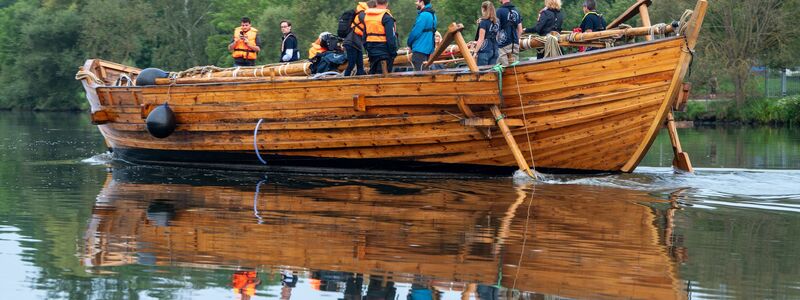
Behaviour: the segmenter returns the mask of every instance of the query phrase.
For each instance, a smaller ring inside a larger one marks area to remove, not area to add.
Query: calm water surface
[[[633,174],[584,176],[551,176],[536,185],[507,178],[489,179],[456,179],[319,177],[128,166],[110,163],[100,135],[83,114],[0,113],[0,299],[145,299],[680,299],[684,298],[800,299],[800,130],[784,128],[723,128],[681,129],[681,139],[698,171],[696,175],[675,175],[669,167],[672,156],[668,136],[660,136],[640,168]]]

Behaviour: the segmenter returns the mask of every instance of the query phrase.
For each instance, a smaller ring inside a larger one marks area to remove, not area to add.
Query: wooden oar
[[[518,165],[519,169],[523,171],[532,178],[536,178],[532,170],[531,170],[517,144],[505,119],[505,117],[497,105],[490,106],[490,110],[508,145]],[[463,29],[463,25],[454,23],[449,26],[447,35],[453,37],[459,47],[461,53],[470,53],[461,33]],[[464,58],[471,72],[479,72],[479,69],[475,60],[471,55],[465,55]],[[430,58],[428,62],[432,62]]]
[[[694,171],[691,162],[689,158],[688,153],[683,152],[680,141],[678,135],[677,130],[674,119],[673,113],[669,111],[667,118],[667,126],[674,153],[673,166],[678,169],[686,172],[693,173]]]

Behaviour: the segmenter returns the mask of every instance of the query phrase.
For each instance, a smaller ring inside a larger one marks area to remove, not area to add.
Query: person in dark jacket
[[[561,0],[545,0],[545,8],[540,11],[537,23],[533,28],[528,28],[523,31],[526,33],[534,33],[540,36],[544,36],[552,32],[561,32],[564,15],[561,11]],[[544,52],[540,48],[537,53],[537,59],[540,59],[544,57]]]
[[[595,0],[585,0],[583,4],[583,8],[584,16],[580,25],[582,32],[595,32],[602,31],[606,29],[606,22],[602,15],[598,14],[596,10],[596,4]]]
[[[366,74],[363,63],[363,52],[365,25],[358,17],[359,14],[369,8],[373,8],[377,5],[375,0],[365,2],[359,2],[355,10],[356,15],[351,26],[351,30],[344,39],[343,43],[347,57],[348,65],[344,73],[345,76],[365,75]]]
[[[290,62],[299,60],[299,53],[297,39],[294,33],[293,35],[291,22],[287,20],[280,21],[280,26],[282,34],[281,53],[280,62]]]
[[[478,66],[487,65],[495,65],[499,54],[499,50],[496,37],[500,29],[494,6],[491,1],[484,1],[481,6],[482,17],[479,21],[478,31],[476,35],[475,53]]]
[[[437,23],[437,17],[430,3],[432,0],[417,0],[418,15],[407,40],[407,45],[411,48],[412,54],[411,61],[415,71],[420,71],[424,62],[428,60],[429,56],[434,50],[434,35],[436,31]]]
[[[495,11],[500,25],[500,29],[497,40],[498,41],[499,53],[498,62],[503,65],[507,66],[519,60],[519,38],[523,31],[522,24],[523,20],[521,15],[510,0],[501,0],[502,6]]]
[[[584,16],[580,25],[581,31],[585,33],[590,32],[595,32],[602,31],[606,29],[606,22],[602,16],[596,12],[596,4],[595,0],[585,0],[583,4],[583,8]],[[597,48],[588,47],[585,51],[591,51]]]

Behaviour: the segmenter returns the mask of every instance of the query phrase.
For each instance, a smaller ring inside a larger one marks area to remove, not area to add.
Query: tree
[[[211,22],[212,15],[216,8],[212,0],[169,0],[167,1],[156,1],[154,7],[158,17],[154,18],[157,38],[153,50],[152,66],[160,66],[167,69],[183,69],[194,66],[209,64],[209,59],[204,50],[209,36],[217,32]]]

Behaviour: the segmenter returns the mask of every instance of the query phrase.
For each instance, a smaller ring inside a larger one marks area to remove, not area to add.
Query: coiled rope
[[[100,85],[105,85],[106,83],[102,80],[97,77],[94,73],[85,71],[84,70],[80,70],[75,74],[75,79],[80,81],[81,80],[87,79],[87,78],[94,83]]]
[[[536,40],[544,45],[543,50],[544,54],[544,58],[555,57],[563,55],[559,43],[560,39],[560,35],[556,34],[549,34],[544,36],[532,36],[526,41],[528,48],[532,48],[530,44],[531,40]]]

